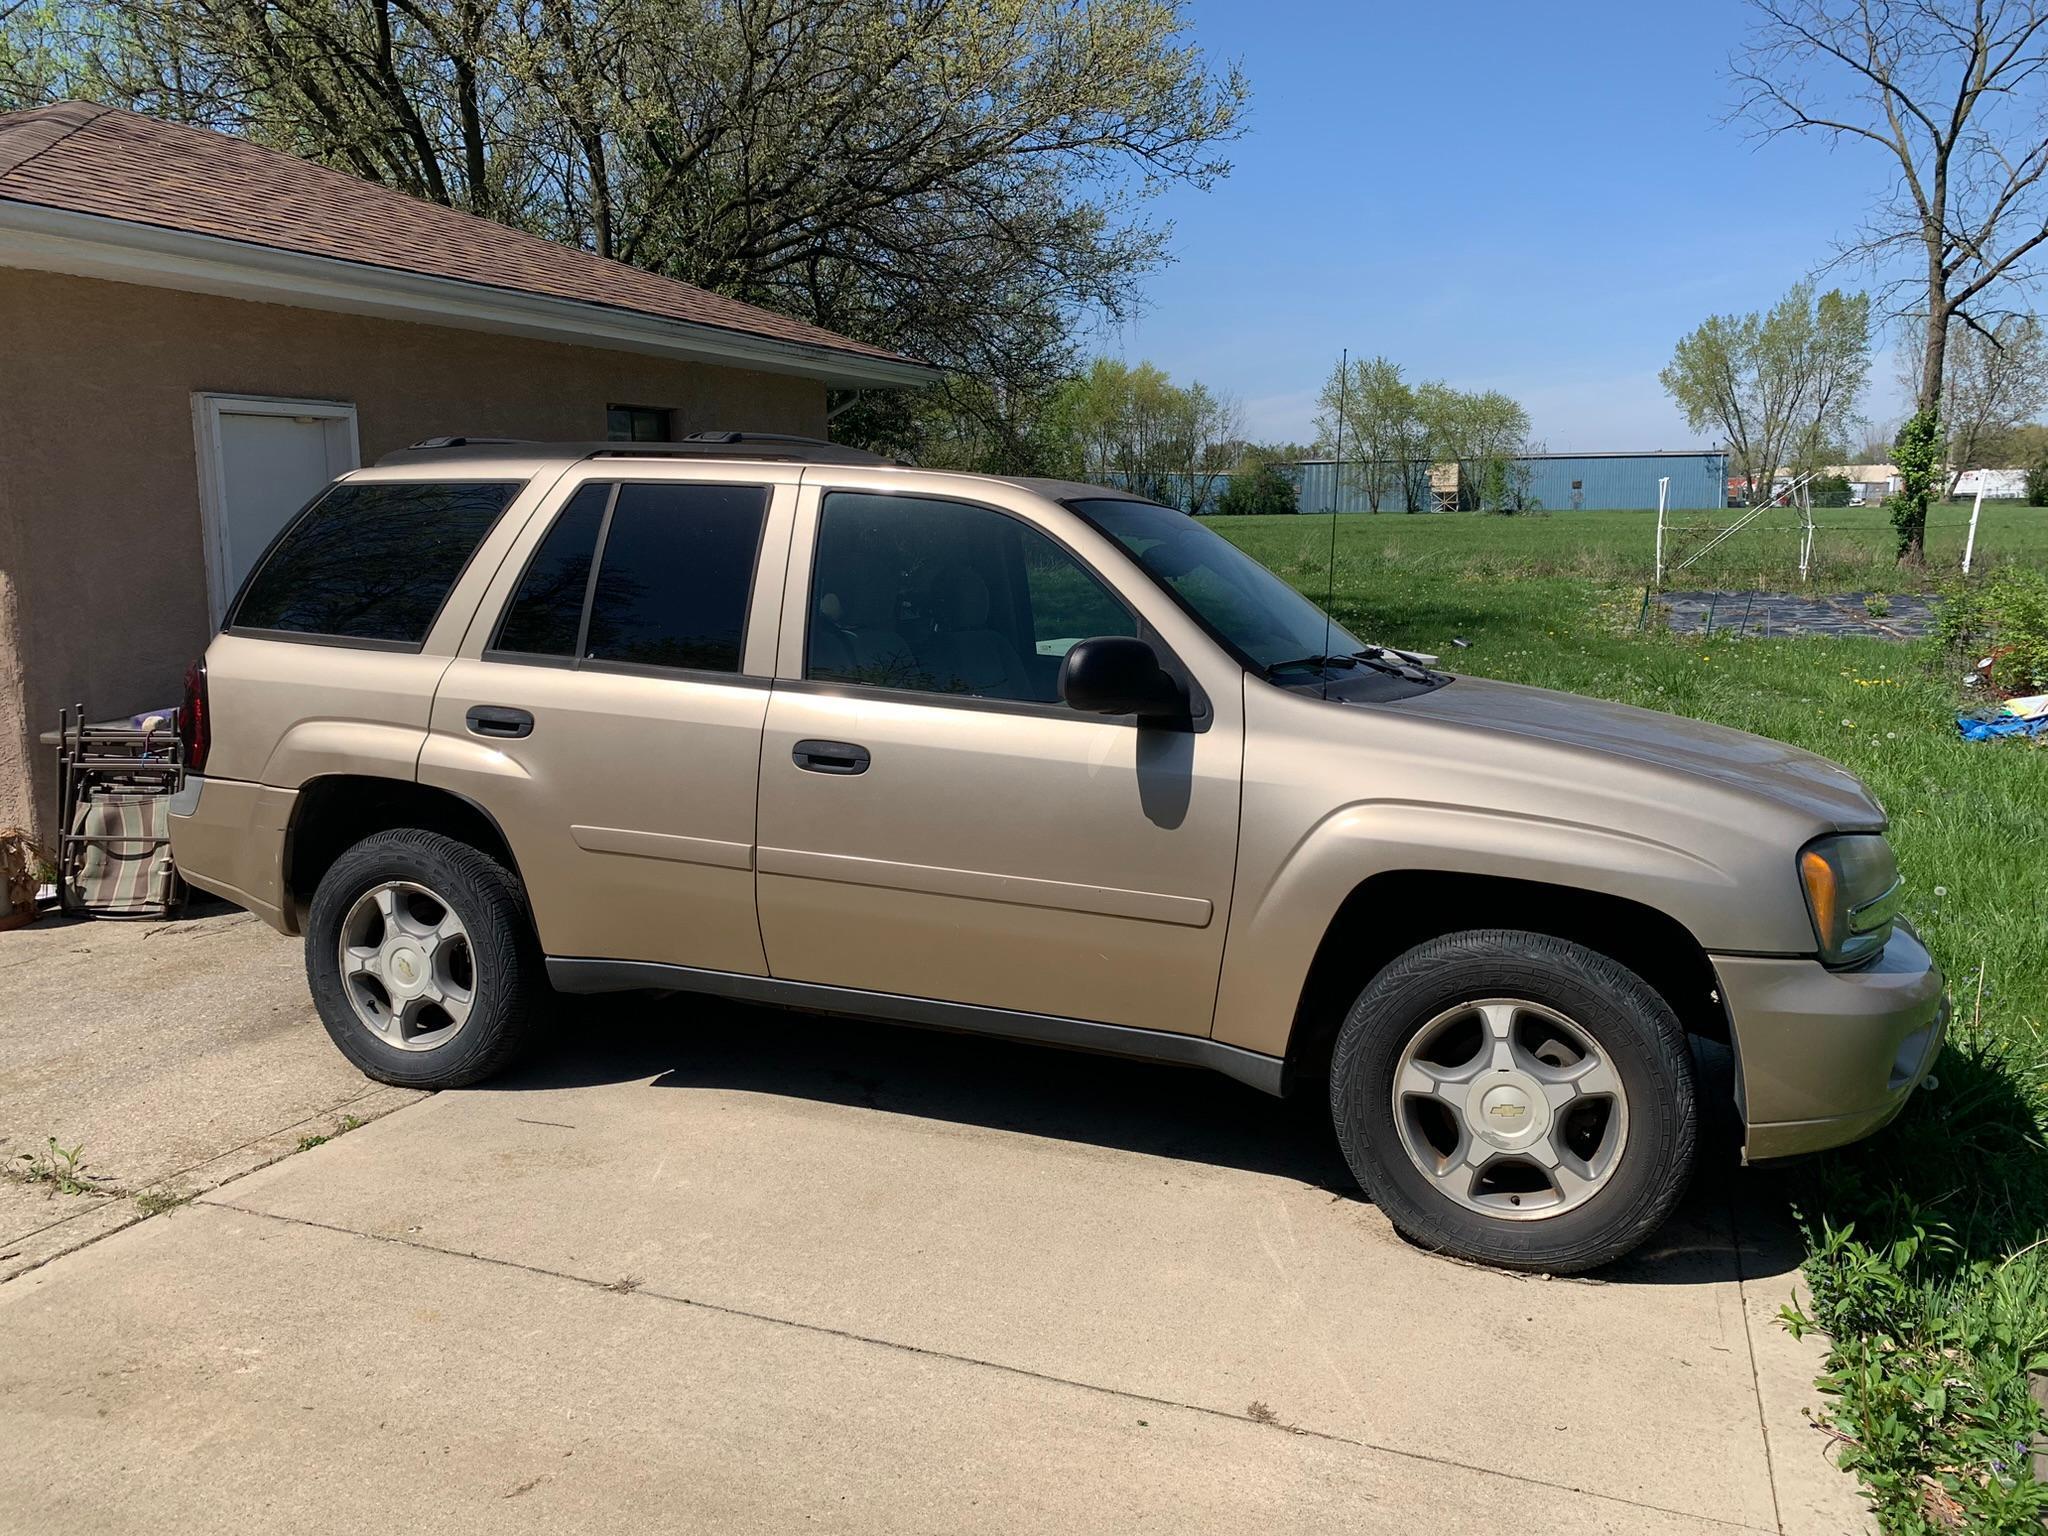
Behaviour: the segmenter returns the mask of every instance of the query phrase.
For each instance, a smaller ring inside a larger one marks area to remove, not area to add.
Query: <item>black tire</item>
[[[422,1089],[456,1088],[480,1082],[506,1069],[529,1047],[536,1033],[546,988],[543,966],[516,879],[499,864],[465,843],[420,829],[400,829],[372,835],[345,851],[322,878],[314,894],[306,930],[306,966],[313,999],[332,1042],[366,1075],[385,1084]],[[417,883],[449,907],[467,930],[474,1000],[461,1028],[444,1044],[429,1050],[403,1050],[386,1042],[358,1017],[344,987],[340,954],[342,926],[358,899],[382,883],[396,880]]]
[[[1634,1249],[1665,1219],[1686,1189],[1695,1159],[1697,1096],[1688,1039],[1668,1002],[1636,974],[1609,957],[1562,939],[1524,931],[1493,929],[1454,933],[1420,945],[1395,959],[1364,988],[1340,1029],[1331,1062],[1330,1095],[1333,1121],[1350,1170],[1400,1233],[1422,1247],[1498,1267],[1563,1274],[1595,1269]],[[1604,1183],[1580,1204],[1540,1219],[1493,1217],[1460,1204],[1423,1174],[1403,1143],[1394,1108],[1394,1077],[1405,1047],[1427,1023],[1463,1003],[1499,997],[1522,999],[1556,1010],[1590,1035],[1621,1080],[1628,1107],[1626,1139]]]

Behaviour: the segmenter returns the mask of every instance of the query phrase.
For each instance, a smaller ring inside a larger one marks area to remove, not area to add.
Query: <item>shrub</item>
[[[1944,585],[1936,630],[1944,643],[1973,662],[1987,654],[1993,660],[1988,680],[2004,693],[2027,694],[2048,691],[2048,572],[2016,566],[2000,566],[1978,583],[1959,581]]]
[[[1850,480],[1844,475],[1821,475],[1815,477],[1809,484],[1811,503],[1814,507],[1841,508],[1848,505],[1851,492]]]
[[[1271,461],[1255,461],[1241,466],[1232,474],[1226,487],[1216,504],[1218,514],[1235,516],[1289,514],[1299,511],[1296,485]]]

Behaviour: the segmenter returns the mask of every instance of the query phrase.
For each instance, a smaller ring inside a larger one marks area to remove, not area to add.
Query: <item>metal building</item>
[[[1521,461],[1528,469],[1529,496],[1544,510],[1654,508],[1658,503],[1658,479],[1670,477],[1668,506],[1673,509],[1717,509],[1726,505],[1727,453],[1718,450],[1532,455]]]
[[[1726,506],[1727,453],[1716,450],[1625,453],[1532,454],[1514,461],[1526,481],[1526,499],[1533,509],[1551,511],[1655,508],[1660,477],[1670,477],[1668,506],[1673,510],[1716,509]],[[1301,513],[1370,511],[1361,466],[1347,463],[1341,476],[1334,460],[1312,460],[1295,467]],[[1421,511],[1446,504],[1447,463],[1416,479],[1415,496]],[[1394,465],[1382,475],[1381,511],[1402,512],[1407,506]]]
[[[1724,450],[1627,453],[1533,454],[1514,461],[1527,508],[1544,511],[1656,508],[1659,477],[1670,477],[1668,507],[1673,510],[1719,509],[1727,505],[1728,456]],[[1301,514],[1372,511],[1364,464],[1323,459],[1278,466],[1296,485]],[[1417,461],[1411,465],[1384,462],[1377,477],[1381,513],[1406,512],[1412,497],[1417,511],[1449,510],[1458,505],[1460,485],[1470,478],[1449,462],[1428,466]],[[1151,477],[1140,490],[1187,511],[1213,512],[1232,476],[1166,473]],[[1105,484],[1123,487],[1126,478],[1114,471],[1102,476]]]

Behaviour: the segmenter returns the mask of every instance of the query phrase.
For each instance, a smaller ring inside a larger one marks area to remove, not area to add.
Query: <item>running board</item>
[[[741,1001],[987,1035],[1214,1070],[1274,1096],[1282,1094],[1283,1060],[1196,1036],[908,996],[652,962],[550,957],[546,962],[549,980],[558,992],[586,994],[645,989],[693,993]]]

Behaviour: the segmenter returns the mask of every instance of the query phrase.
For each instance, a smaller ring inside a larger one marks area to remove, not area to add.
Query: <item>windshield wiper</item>
[[[1280,671],[1297,668],[1324,670],[1335,668],[1350,669],[1360,664],[1363,656],[1314,654],[1273,663],[1263,670],[1268,680]]]

